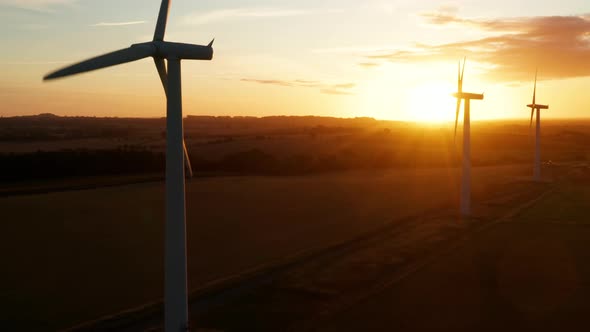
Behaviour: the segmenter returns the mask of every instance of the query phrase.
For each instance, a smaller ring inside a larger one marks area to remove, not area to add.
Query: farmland
[[[48,328],[62,327],[158,299],[163,295],[163,247],[164,191],[160,182],[101,189],[1,198],[0,206],[7,231],[3,233],[3,261],[13,268],[2,275],[2,284],[11,286],[4,303],[10,304],[3,312],[11,312],[12,321],[22,320],[35,327]],[[371,229],[389,221],[427,209],[453,204],[456,196],[455,172],[444,169],[374,173],[350,173],[330,175],[289,177],[227,177],[195,179],[187,187],[188,238],[190,287],[195,288],[204,282],[302,250],[343,239]],[[524,167],[479,168],[475,173],[477,180],[475,197],[483,196],[526,172]]]
[[[217,123],[195,132],[188,141],[199,175],[187,183],[187,208],[189,289],[197,289],[206,283],[305,250],[344,240],[408,216],[417,216],[431,209],[453,210],[457,204],[460,169],[454,166],[458,156],[452,150],[452,135],[447,127],[427,127],[362,119],[358,120],[336,120],[336,125],[309,123],[287,130],[275,123],[270,128],[234,127]],[[164,188],[159,168],[134,170],[125,164],[125,172],[69,176],[6,180],[2,189],[7,193],[0,198],[3,225],[1,258],[7,268],[0,277],[0,284],[7,286],[0,292],[3,313],[2,325],[41,330],[59,329],[161,299],[163,295]],[[512,190],[526,190],[531,173],[529,143],[525,125],[482,123],[482,140],[473,140],[479,154],[474,153],[473,198],[475,203]],[[584,128],[565,123],[556,123],[548,131],[546,160],[550,158],[556,162],[584,162],[589,152],[581,143],[586,139]],[[4,150],[16,145],[21,152],[8,152],[12,157],[26,155],[38,141],[3,142]],[[254,150],[271,157],[246,162],[234,156]],[[504,134],[519,128],[525,132],[512,141],[491,131],[504,128]],[[135,143],[102,138],[114,149]],[[560,174],[551,165],[543,169],[548,180]],[[64,151],[73,151],[69,139],[59,139]],[[147,148],[150,153],[161,153],[159,142]],[[301,161],[286,172],[280,166]],[[151,129],[153,135],[162,135],[159,131]],[[8,194],[20,190],[20,195]],[[82,182],[84,189],[76,188]]]
[[[432,329],[462,331],[533,330],[537,331],[578,330],[587,325],[588,307],[585,303],[589,293],[588,282],[590,275],[588,241],[590,237],[586,210],[590,203],[588,184],[590,177],[590,170],[587,165],[573,170],[564,181],[560,181],[551,193],[523,212],[470,237],[456,249],[414,275],[329,319],[329,323],[316,329],[324,331],[338,331],[346,327],[354,330],[383,331],[398,329],[409,331],[419,331]]]

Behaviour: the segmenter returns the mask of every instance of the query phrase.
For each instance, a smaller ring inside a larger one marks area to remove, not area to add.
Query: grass
[[[0,198],[0,209],[5,230],[0,237],[2,263],[7,267],[0,276],[0,283],[6,287],[0,291],[0,309],[4,313],[0,325],[21,330],[55,330],[162,298],[163,292],[164,189],[162,183],[146,183],[126,186],[28,196]],[[203,283],[307,248],[345,239],[394,219],[414,214],[429,208],[456,204],[458,169],[426,169],[422,170],[394,170],[383,172],[355,172],[295,177],[226,177],[194,179],[187,186],[187,209],[189,288],[196,288]],[[474,168],[474,199],[482,199],[519,176],[530,173],[528,166]]]
[[[578,169],[558,182],[554,192],[507,223],[501,223],[476,235],[456,250],[428,266],[423,270],[331,319],[319,330],[326,331],[354,330],[381,331],[401,330],[408,331],[439,330],[450,331],[484,331],[515,330],[536,331],[581,330],[587,323],[587,318],[590,311],[586,304],[590,291],[588,280],[590,280],[589,248],[590,232],[588,228],[587,208],[590,204],[590,169]]]

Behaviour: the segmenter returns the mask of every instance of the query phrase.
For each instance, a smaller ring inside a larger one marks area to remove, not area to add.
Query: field
[[[197,119],[188,119],[189,146],[199,175],[187,183],[187,208],[189,288],[198,289],[208,282],[305,250],[344,240],[408,216],[418,216],[429,210],[456,210],[459,186],[458,155],[452,146],[452,135],[447,126],[422,128],[415,125],[362,119],[217,119]],[[53,330],[67,327],[161,299],[163,294],[164,187],[158,162],[152,169],[126,163],[121,169],[108,167],[121,164],[116,152],[112,163],[93,169],[97,174],[56,174],[34,170],[53,167],[48,164],[28,163],[18,180],[5,177],[0,193],[0,207],[4,230],[0,236],[0,257],[6,268],[0,276],[0,284],[5,285],[0,292],[1,325],[26,330]],[[67,119],[50,119],[52,130],[37,130],[35,139],[15,124],[4,125],[3,156],[18,165],[36,160],[37,155],[51,161],[53,151],[69,155],[76,170],[87,164],[93,151],[87,144],[99,139],[97,150],[138,151],[137,142],[152,142],[142,152],[159,156],[163,142],[159,118],[139,124],[131,120],[103,120],[107,129],[84,138]],[[501,123],[481,124],[479,139],[474,138],[473,198],[476,203],[513,190],[526,190],[530,184],[532,152],[526,125]],[[589,156],[587,124],[556,122],[547,129],[544,160],[551,159],[555,163],[585,162]],[[576,200],[553,198],[545,206],[561,201],[563,213],[577,217],[579,206],[567,207]],[[544,171],[547,179],[558,177],[561,170],[546,164]],[[529,218],[554,218],[555,210],[539,211]],[[121,138],[122,131],[112,131],[113,122],[132,131],[133,135]],[[587,192],[564,192],[586,203]],[[35,151],[35,146],[52,147],[45,155]],[[73,152],[80,146],[86,147],[83,153]]]
[[[357,170],[384,170],[394,168],[438,168],[459,166],[461,157],[461,131],[455,143],[450,123],[426,125],[363,118],[345,119],[314,117],[274,117],[264,118],[190,117],[184,122],[186,141],[194,172],[208,176],[213,174],[254,175],[302,175]],[[164,174],[164,159],[165,129],[163,119],[121,119],[65,118],[46,115],[36,117],[0,118],[0,182],[15,182],[49,180],[75,177]],[[533,157],[531,130],[526,122],[511,121],[507,122],[478,122],[473,124],[472,161],[474,166],[529,164]],[[544,160],[556,162],[587,161],[590,157],[587,148],[590,143],[590,123],[586,120],[573,121],[553,120],[544,123],[542,146]]]
[[[2,284],[11,286],[2,303],[10,305],[3,312],[10,312],[10,321],[33,328],[50,329],[63,327],[159,299],[163,293],[163,229],[164,193],[162,183],[148,183],[111,188],[0,198],[0,208],[4,216],[11,216],[3,234],[3,262],[12,268],[1,275]],[[401,217],[416,214],[426,209],[454,205],[457,195],[456,170],[434,169],[417,171],[392,171],[375,174],[358,172],[316,176],[284,177],[229,177],[194,179],[187,187],[190,288],[196,288],[203,283],[295,252],[346,238]],[[475,170],[475,200],[527,174],[528,167],[507,167],[483,168]]]
[[[582,330],[587,329],[587,317],[590,312],[586,302],[589,295],[590,265],[588,264],[590,232],[586,209],[590,202],[590,170],[587,166],[578,169],[568,180],[560,183],[552,193],[519,215],[471,237],[457,249],[403,281],[331,318],[328,324],[316,329],[324,331],[340,331],[344,328],[348,329],[370,331],[389,331],[394,330],[417,331],[429,330],[462,331],[535,330],[533,331]]]

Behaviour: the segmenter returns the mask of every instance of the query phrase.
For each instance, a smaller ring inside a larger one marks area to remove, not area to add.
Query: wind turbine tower
[[[463,67],[461,70],[461,64],[459,61],[458,80],[458,92],[453,94],[457,101],[455,128],[455,140],[457,133],[457,128],[461,103],[463,99],[465,101],[464,112],[463,146],[462,167],[461,199],[460,204],[460,211],[463,216],[468,216],[471,212],[471,156],[470,133],[470,100],[484,100],[484,94],[478,94],[463,92],[463,82],[466,59],[464,59]]]
[[[534,181],[541,181],[541,150],[540,146],[541,134],[541,126],[540,109],[549,109],[549,105],[536,104],[536,94],[537,76],[538,70],[535,75],[535,79],[533,97],[532,104],[527,105],[527,107],[531,108],[531,114],[530,127],[532,127],[533,117],[536,110],[536,125],[535,146],[534,169],[533,177]]]
[[[184,161],[190,167],[184,141],[182,110],[181,60],[211,60],[213,56],[212,40],[207,46],[163,41],[167,24],[170,0],[162,0],[153,40],[145,43],[134,44],[127,48],[92,58],[56,71],[44,77],[44,80],[50,80],[130,62],[149,57],[153,58],[167,97],[166,174],[166,211],[165,244],[165,331],[170,332],[186,331],[189,327],[188,322],[186,243],[185,198],[185,176]]]

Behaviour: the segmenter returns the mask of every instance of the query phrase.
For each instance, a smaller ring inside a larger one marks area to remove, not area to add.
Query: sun
[[[456,106],[456,100],[450,95],[455,90],[446,82],[428,82],[416,86],[408,90],[405,111],[405,115],[410,121],[438,123],[443,122],[453,121],[454,117],[454,110]]]
[[[428,64],[408,68],[398,65],[389,64],[379,68],[358,87],[358,97],[355,104],[350,107],[355,116],[365,116],[390,120],[425,123],[454,122],[456,102],[451,94],[457,90],[457,86],[452,81],[453,77],[447,78],[449,71],[443,66]]]

